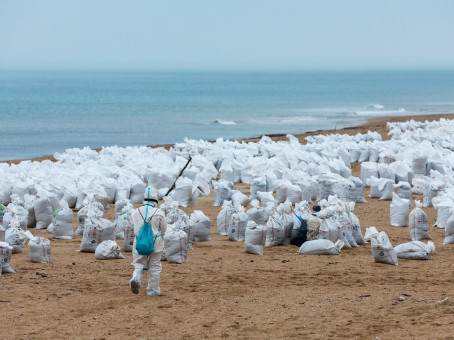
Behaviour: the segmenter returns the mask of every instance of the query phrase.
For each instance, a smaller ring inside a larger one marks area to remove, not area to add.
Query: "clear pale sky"
[[[42,0],[0,0],[0,68],[27,69],[208,69],[389,69],[409,68],[413,69],[454,68],[454,0],[312,0]]]

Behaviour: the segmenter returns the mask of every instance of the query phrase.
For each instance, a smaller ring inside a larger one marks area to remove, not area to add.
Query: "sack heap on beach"
[[[275,142],[265,135],[257,142],[241,142],[218,139],[213,143],[201,140],[188,139],[169,149],[140,147],[107,147],[98,152],[88,149],[70,149],[54,155],[56,162],[23,162],[13,165],[1,164],[2,178],[0,182],[0,203],[4,205],[13,204],[28,212],[28,221],[21,220],[20,227],[48,228],[52,220],[52,214],[61,207],[60,200],[66,201],[69,208],[81,208],[78,234],[82,234],[84,223],[84,206],[98,204],[101,212],[110,204],[124,200],[140,201],[144,186],[151,185],[157,188],[162,197],[177,179],[176,186],[167,199],[178,200],[176,207],[165,209],[167,221],[174,223],[184,213],[177,207],[195,204],[197,197],[206,196],[211,189],[212,180],[220,178],[229,182],[228,186],[223,186],[223,193],[215,193],[216,199],[215,205],[230,197],[235,206],[247,206],[251,198],[258,198],[262,203],[261,208],[267,207],[267,203],[281,203],[287,201],[296,206],[302,200],[328,199],[334,192],[344,201],[364,202],[363,186],[373,182],[378,184],[371,187],[371,196],[386,199],[393,197],[390,216],[394,225],[406,225],[406,213],[403,201],[398,202],[393,193],[396,184],[399,199],[410,203],[411,193],[423,194],[423,206],[435,205],[438,211],[437,226],[447,227],[450,191],[453,183],[452,173],[454,154],[450,147],[454,142],[454,121],[442,119],[434,122],[417,123],[412,121],[388,124],[390,140],[383,141],[378,133],[372,132],[350,136],[339,134],[309,136],[304,146],[294,136],[288,135],[288,140]],[[360,244],[354,233],[355,227],[359,225],[350,213],[344,211],[325,218],[319,230],[322,237],[328,230],[334,241],[341,239],[346,244],[353,244],[349,230],[355,242]],[[250,183],[250,197],[232,188],[231,182]],[[317,231],[317,220],[310,216],[306,218],[309,240]],[[361,178],[351,177],[351,162],[361,162]],[[250,218],[260,218],[260,209],[254,206]],[[284,244],[290,240],[291,230],[286,226]],[[192,160],[178,181],[177,177],[187,164],[190,156]],[[11,213],[5,219],[11,220]]]

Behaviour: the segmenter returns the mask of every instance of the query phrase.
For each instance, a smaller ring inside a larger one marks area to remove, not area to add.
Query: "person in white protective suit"
[[[141,279],[143,271],[148,270],[149,274],[149,278],[147,290],[147,295],[152,296],[156,296],[160,295],[160,274],[162,269],[161,262],[161,257],[163,250],[163,237],[167,226],[164,213],[161,209],[157,208],[158,204],[158,195],[155,188],[148,186],[144,195],[144,201],[143,206],[136,209],[131,213],[130,220],[134,228],[134,233],[135,237],[132,251],[133,259],[132,265],[135,267],[131,280],[129,282],[131,290],[134,294],[139,294],[141,285]],[[154,251],[148,256],[139,254],[136,249],[137,236],[145,221],[149,222],[154,236]]]

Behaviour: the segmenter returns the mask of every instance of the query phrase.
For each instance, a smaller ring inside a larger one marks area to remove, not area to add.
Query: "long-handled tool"
[[[181,176],[191,161],[192,159],[190,155],[188,161],[186,164],[180,172],[176,179],[175,180],[173,184],[170,188],[165,195],[166,196],[168,196],[171,191],[175,188],[176,182]]]

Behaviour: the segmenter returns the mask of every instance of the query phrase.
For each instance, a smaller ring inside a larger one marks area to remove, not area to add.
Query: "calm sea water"
[[[330,128],[339,128],[360,123],[370,117],[382,115],[410,115],[454,112],[454,71],[384,72],[186,72],[128,71],[121,72],[31,71],[0,71],[0,160],[17,159],[63,152],[67,148],[88,146],[92,147],[161,144],[181,142],[185,137],[211,140],[221,137],[231,139],[277,133],[295,133]]]

